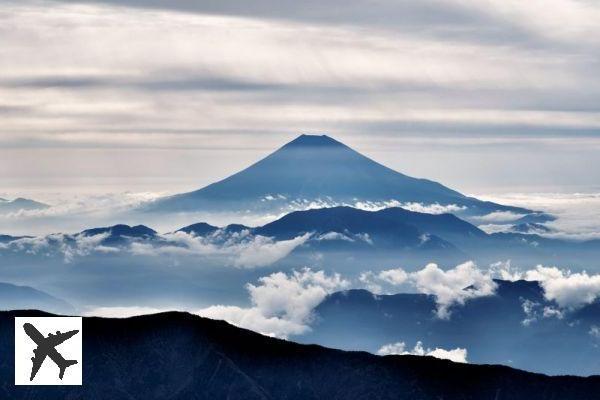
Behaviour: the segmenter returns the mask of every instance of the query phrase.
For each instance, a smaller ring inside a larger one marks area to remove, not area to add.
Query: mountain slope
[[[169,313],[125,319],[85,318],[83,327],[84,383],[81,387],[54,386],[13,387],[12,361],[14,357],[14,315],[36,315],[40,312],[20,312],[16,313],[0,313],[0,325],[7,328],[0,331],[0,351],[7,356],[0,359],[0,398],[7,399],[85,398],[90,399],[287,399],[411,399],[415,400],[438,399],[494,399],[503,400],[558,399],[565,400],[594,399],[600,389],[600,378],[550,377],[528,373],[501,366],[484,366],[457,364],[427,357],[405,356],[381,357],[361,352],[348,353],[316,346],[306,346],[262,336],[218,321],[209,320],[182,313]]]
[[[50,312],[69,314],[76,312],[74,307],[64,301],[39,290],[26,286],[19,286],[7,283],[0,282],[0,310],[5,310],[26,309],[30,308],[41,309]]]
[[[15,212],[23,210],[40,210],[45,209],[49,207],[49,205],[29,199],[21,198],[17,198],[11,201],[4,199],[0,199],[0,213],[8,213]]]
[[[242,171],[199,190],[162,199],[147,206],[146,210],[163,212],[213,210],[224,211],[288,209],[291,203],[318,200],[326,200],[331,203],[354,204],[357,200],[383,202],[387,201],[412,202],[427,204],[457,205],[464,208],[461,212],[466,215],[480,215],[495,211],[532,212],[525,209],[500,205],[465,196],[436,182],[406,176],[382,165],[364,156],[345,145],[327,136],[301,135],[275,152]]]
[[[316,232],[320,233],[349,231],[355,233],[367,233],[375,235],[390,237],[399,236],[417,236],[425,233],[438,236],[448,240],[453,237],[470,238],[481,238],[487,236],[485,232],[451,214],[429,214],[414,212],[397,207],[376,211],[367,211],[349,207],[333,207],[294,212],[284,216],[277,220],[254,230],[256,234],[275,237],[279,239],[288,239],[304,232]]]

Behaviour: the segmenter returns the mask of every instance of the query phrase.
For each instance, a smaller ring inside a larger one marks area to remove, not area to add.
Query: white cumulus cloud
[[[309,325],[312,319],[312,310],[329,294],[349,287],[350,283],[338,274],[329,275],[322,271],[313,271],[307,267],[299,271],[294,271],[289,274],[279,272],[260,278],[257,285],[251,284],[247,285],[252,307],[246,308],[231,306],[217,305],[196,311],[199,315],[215,319],[223,319],[235,325],[260,332],[268,335],[280,337],[304,333],[310,329]]]
[[[421,270],[412,274],[416,287],[421,293],[430,294],[435,296],[438,307],[437,313],[440,318],[449,318],[450,314],[449,308],[455,304],[464,304],[466,300],[478,297],[492,295],[496,289],[496,285],[490,275],[479,270],[473,262],[468,262],[459,265],[452,269],[445,271],[441,269],[435,264],[430,264]]]
[[[467,363],[467,349],[463,348],[457,348],[449,350],[441,348],[430,349],[430,348],[425,349],[421,341],[418,341],[412,350],[408,351],[404,342],[399,342],[387,344],[381,347],[377,352],[378,355],[407,355],[430,356],[441,359],[445,359],[459,363]]]
[[[525,279],[539,281],[544,290],[545,296],[548,300],[556,301],[563,308],[575,309],[595,301],[600,295],[600,274],[590,275],[586,272],[573,273],[567,270],[562,270],[555,267],[548,267],[538,266],[533,270],[527,271],[525,275]]]
[[[470,299],[494,294],[497,285],[489,272],[485,272],[480,269],[472,262],[466,262],[446,271],[440,268],[435,264],[429,264],[419,271],[408,273],[401,268],[382,271],[378,273],[368,271],[361,274],[359,280],[370,290],[377,294],[390,292],[390,290],[384,291],[386,287],[391,289],[406,283],[414,286],[418,292],[435,296],[437,307],[437,314],[439,318],[446,319],[450,317],[450,308],[455,305],[461,305]]]

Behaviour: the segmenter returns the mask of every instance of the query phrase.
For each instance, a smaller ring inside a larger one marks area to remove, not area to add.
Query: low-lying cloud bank
[[[237,232],[230,234],[226,234],[218,230],[216,234],[206,237],[198,236],[184,232],[178,232],[161,235],[162,243],[145,243],[133,242],[129,249],[132,254],[145,256],[174,255],[217,257],[229,265],[246,268],[259,267],[270,265],[290,254],[295,248],[303,244],[310,238],[311,234],[306,234],[287,240],[277,241],[268,237],[250,235],[248,231]]]
[[[542,236],[561,239],[587,240],[600,238],[600,214],[598,210],[600,206],[600,193],[517,193],[493,195],[475,195],[475,197],[485,200],[542,211],[556,217],[556,220],[547,222],[543,225],[550,228],[550,232],[543,233]],[[495,213],[484,218],[479,227],[489,232],[505,231],[509,226],[497,224],[505,217],[512,217],[508,215],[499,215]]]
[[[82,257],[87,256],[93,253],[115,253],[120,251],[118,247],[107,246],[102,243],[109,236],[108,232],[95,235],[77,235],[55,234],[37,237],[25,237],[6,243],[0,243],[0,250],[7,250],[25,253],[31,255],[51,256],[56,254],[60,254],[66,263],[72,262],[75,257]]]
[[[271,222],[291,212],[312,209],[342,206],[347,206],[368,211],[377,211],[391,207],[401,207],[411,211],[434,214],[462,212],[467,208],[453,204],[403,202],[393,199],[382,201],[366,201],[342,202],[327,198],[310,198],[289,199],[280,194],[268,195],[261,199],[257,199],[257,203],[262,203],[265,208],[251,212],[247,210],[226,213],[202,212],[172,213],[166,219],[164,215],[142,214],[135,212],[138,208],[169,194],[165,192],[129,192],[98,194],[79,194],[67,196],[53,195],[40,195],[50,206],[42,209],[22,209],[4,213],[0,211],[0,232],[16,235],[43,235],[63,231],[76,231],[91,226],[109,226],[119,223],[151,225],[161,231],[171,231],[192,221],[205,221],[218,226],[222,226],[234,223],[255,226]]]
[[[418,341],[412,350],[406,350],[406,344],[403,342],[390,343],[383,346],[377,351],[377,354],[382,356],[391,355],[406,355],[429,356],[441,359],[445,359],[459,363],[468,363],[467,358],[467,349],[463,348],[457,348],[449,350],[441,348],[430,349],[430,348],[425,349],[421,341]]]
[[[55,256],[62,257],[66,263],[70,263],[77,257],[84,257],[96,253],[121,253],[134,256],[197,256],[221,262],[222,264],[241,268],[252,268],[270,265],[284,258],[310,238],[311,234],[306,234],[287,240],[277,241],[271,238],[258,235],[251,235],[248,230],[230,233],[223,230],[219,230],[213,234],[205,237],[185,232],[177,232],[141,238],[122,236],[123,242],[106,245],[105,241],[111,238],[112,233],[108,232],[92,235],[81,233],[72,235],[62,234],[54,234],[36,237],[24,237],[5,243],[0,243],[0,250],[20,252],[27,254],[51,257]]]

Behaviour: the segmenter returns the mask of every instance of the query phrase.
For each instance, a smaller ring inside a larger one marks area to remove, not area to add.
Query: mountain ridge
[[[512,369],[504,366],[457,364],[450,361],[418,356],[377,356],[363,352],[345,352],[314,345],[303,345],[260,335],[228,324],[183,313],[172,312],[124,319],[83,318],[84,386],[46,386],[14,387],[11,365],[14,358],[14,322],[14,316],[30,316],[49,315],[34,311],[0,312],[0,322],[9,328],[0,331],[0,351],[8,356],[0,359],[0,397],[9,400],[23,398],[26,392],[28,399],[75,398],[112,399],[116,398],[143,399],[288,399],[394,399],[432,400],[442,398],[449,400],[470,399],[528,400],[532,398],[574,400],[593,399],[600,389],[600,376],[584,378],[567,376],[550,377]]]

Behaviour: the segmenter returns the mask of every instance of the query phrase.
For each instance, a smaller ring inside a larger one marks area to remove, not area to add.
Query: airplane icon
[[[42,365],[47,356],[60,368],[59,377],[62,380],[67,367],[77,364],[79,362],[75,360],[67,360],[54,348],[77,334],[80,330],[73,330],[68,332],[62,333],[58,330],[54,336],[51,332],[46,338],[30,323],[25,323],[23,326],[25,332],[38,346],[34,351],[34,357],[31,357],[32,364],[32,369],[30,379],[32,382]]]

